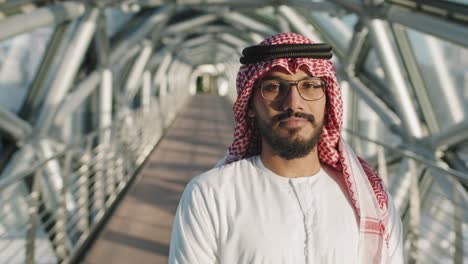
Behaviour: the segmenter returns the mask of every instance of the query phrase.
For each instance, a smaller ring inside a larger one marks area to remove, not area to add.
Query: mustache
[[[312,123],[315,123],[315,119],[313,115],[308,114],[300,112],[295,112],[290,109],[289,109],[285,112],[277,115],[272,118],[272,123],[274,124],[280,122],[285,119],[293,117],[302,118],[307,120]]]

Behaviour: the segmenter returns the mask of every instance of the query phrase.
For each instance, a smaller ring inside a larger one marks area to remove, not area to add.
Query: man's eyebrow
[[[266,76],[261,79],[263,80],[279,80],[292,81],[290,80],[284,79],[278,76]],[[307,76],[301,79],[298,80],[305,80],[318,78],[320,77]]]

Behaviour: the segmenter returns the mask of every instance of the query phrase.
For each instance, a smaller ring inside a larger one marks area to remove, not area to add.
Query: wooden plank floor
[[[182,110],[177,117],[165,136],[147,161],[141,173],[120,204],[116,209],[113,215],[83,260],[84,263],[92,264],[109,263],[117,264],[140,263],[150,263],[155,264],[168,262],[169,246],[172,224],[178,202],[186,184],[191,178],[211,168],[224,154],[232,140],[233,124],[231,109],[231,104],[226,98],[210,95],[196,95],[191,100]]]

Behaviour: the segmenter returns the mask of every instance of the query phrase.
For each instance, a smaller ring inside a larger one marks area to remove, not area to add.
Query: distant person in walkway
[[[343,111],[341,93],[334,68],[329,60],[332,48],[325,44],[312,44],[311,40],[301,35],[290,33],[281,33],[265,40],[258,45],[244,49],[237,81],[238,96],[233,108],[236,122],[233,141],[225,158],[213,169],[192,179],[186,188],[180,201],[173,227],[169,263],[207,264],[212,263],[263,263],[267,264],[282,263],[288,264],[309,263],[403,263],[402,225],[390,195],[383,185],[382,181],[365,161],[356,156],[341,136]]]

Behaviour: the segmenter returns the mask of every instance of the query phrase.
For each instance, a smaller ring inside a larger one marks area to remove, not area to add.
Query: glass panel
[[[464,161],[465,167],[467,167],[468,169],[468,142],[461,144],[457,149],[457,153],[459,157],[460,158]]]
[[[355,26],[358,20],[358,16],[356,14],[352,13],[351,13],[341,17],[340,18],[343,22],[350,30],[354,30],[354,26]]]
[[[356,23],[357,17],[353,14],[347,15],[341,18],[325,13],[312,12],[311,16],[315,22],[320,25],[317,25],[327,32],[330,36],[337,45],[343,45],[345,49],[349,47],[350,42],[352,38],[354,24]]]
[[[407,29],[408,35],[423,77],[429,97],[434,107],[436,115],[442,130],[447,127],[467,119],[465,114],[468,110],[468,49],[462,47],[432,36],[411,29]]]
[[[452,3],[466,5],[468,5],[468,0],[438,0],[440,1]],[[400,1],[396,0],[386,0],[387,2],[400,3]],[[413,0],[410,2],[418,2],[417,0]],[[408,5],[411,5],[409,2]],[[423,3],[422,1],[421,3]]]
[[[385,73],[380,60],[375,50],[376,47],[372,47],[366,57],[364,66],[364,70],[366,73],[370,73],[372,77],[376,78],[382,81],[382,84],[386,84],[387,80],[385,76]],[[393,37],[393,33],[390,27],[386,26],[385,25],[385,29],[390,37],[389,39],[394,50],[399,50]],[[403,69],[403,63],[398,55],[397,59],[399,67]],[[407,74],[406,71],[402,70],[402,72],[405,76]],[[372,44],[376,43],[370,39]],[[410,87],[409,81],[407,83],[408,87]]]
[[[390,129],[386,124],[372,108],[368,106],[364,100],[360,99],[346,82],[341,83],[343,94],[344,111],[343,115],[345,132],[344,133],[346,141],[352,145],[357,154],[366,158],[375,157],[377,154],[378,146],[377,144],[358,138],[345,131],[351,130],[367,138],[390,145],[396,146],[402,143],[400,137],[392,133]],[[356,103],[356,105],[353,109],[353,99]],[[356,125],[352,123],[356,121]]]
[[[364,64],[364,71],[371,76],[378,80],[385,81],[386,81],[385,73],[378,59],[374,50],[371,50],[367,56],[367,57]]]
[[[134,14],[135,13],[130,13],[124,12],[119,8],[106,8],[105,11],[108,28],[107,32],[109,36],[112,36],[122,28],[129,20],[133,18]]]
[[[468,5],[468,0],[441,0],[443,1],[455,3],[466,5]]]
[[[275,8],[271,6],[266,6],[264,7],[255,9],[255,13],[264,17],[266,17],[272,19],[276,19],[277,13],[276,15]]]
[[[0,191],[0,202],[2,205],[0,208],[0,215],[2,216],[0,220],[0,231],[2,238],[0,241],[0,263],[26,263],[25,256],[26,258],[27,237],[29,225],[29,207],[31,202],[31,198],[28,194],[29,192],[24,183],[14,183]],[[34,263],[58,263],[54,254],[53,247],[42,225],[37,224],[35,230],[35,258]]]
[[[371,139],[391,145],[395,146],[401,143],[401,139],[397,136],[391,133],[390,130],[375,112],[362,100],[358,98],[358,118],[359,120],[358,125],[359,133]],[[360,149],[361,153],[364,157],[371,157],[377,155],[377,145],[373,143],[360,140],[358,149]]]
[[[398,145],[402,141],[399,137],[391,133],[389,129],[376,113],[364,101],[359,99],[358,102],[359,121],[358,125],[359,129],[359,134],[363,135],[373,140],[386,143],[386,144],[394,146]],[[362,140],[361,139],[359,146],[361,151],[361,155],[365,157],[371,157],[377,155],[377,150],[378,146],[376,144]]]
[[[41,61],[47,45],[53,32],[53,28],[49,27],[37,29],[31,32],[16,36],[7,40],[0,42],[0,105],[1,105],[13,112],[17,112],[21,106],[31,82],[34,78],[36,72]]]
[[[3,140],[1,134],[0,137],[0,164],[4,158],[4,145]]]
[[[389,91],[389,87],[385,72],[377,55],[374,50],[370,50],[366,57],[362,68],[358,68],[358,75],[361,74],[371,82],[374,84],[370,88],[373,92],[373,93],[384,101],[391,106],[394,106],[394,99]]]

